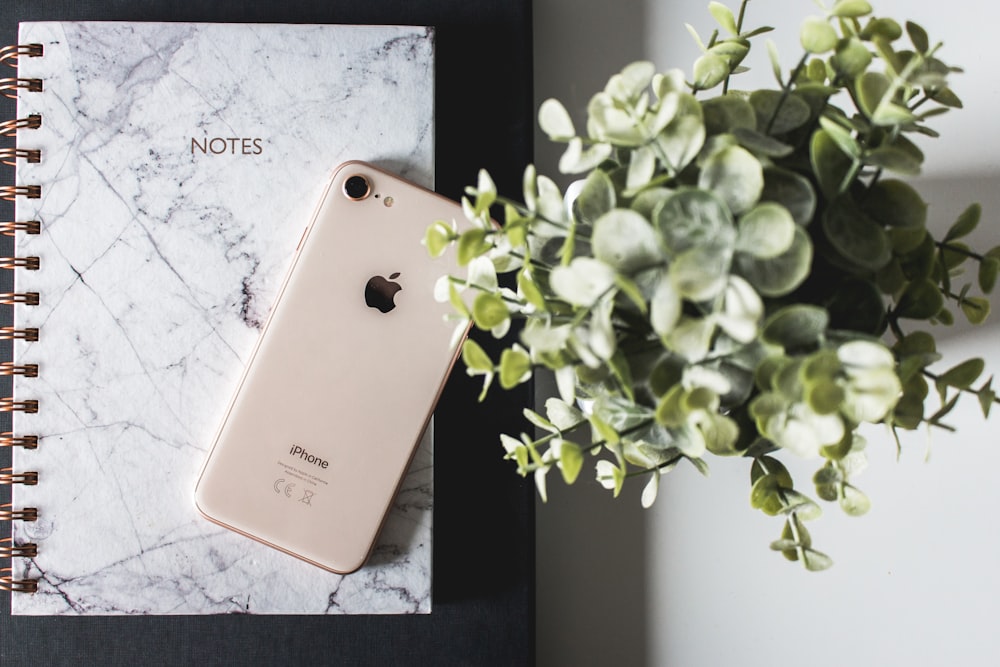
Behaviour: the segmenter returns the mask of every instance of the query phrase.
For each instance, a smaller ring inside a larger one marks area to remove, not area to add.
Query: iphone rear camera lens
[[[365,199],[371,194],[371,187],[370,183],[366,177],[361,175],[353,175],[346,179],[343,188],[344,193],[350,200],[359,201]]]

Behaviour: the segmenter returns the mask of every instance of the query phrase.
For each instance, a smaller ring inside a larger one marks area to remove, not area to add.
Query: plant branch
[[[771,116],[766,127],[765,134],[770,135],[771,130],[782,107],[790,94],[794,82],[808,61],[809,54],[805,52],[792,72],[787,83],[782,88],[782,93],[776,106],[774,111]]]
[[[947,385],[962,392],[974,395],[978,397],[980,392],[967,386],[963,386]],[[929,379],[933,380],[936,384],[940,379],[941,376],[926,369],[922,369],[922,374]],[[996,404],[1000,404],[1000,397],[996,396],[995,395],[992,402]],[[953,430],[949,426],[949,430]]]

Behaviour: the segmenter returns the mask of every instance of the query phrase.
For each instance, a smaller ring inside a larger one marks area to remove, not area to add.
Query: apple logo
[[[394,300],[396,293],[402,289],[401,285],[394,281],[400,274],[398,271],[390,275],[388,279],[380,275],[373,276],[367,283],[365,289],[365,301],[368,306],[377,309],[383,313],[387,313],[395,308]]]

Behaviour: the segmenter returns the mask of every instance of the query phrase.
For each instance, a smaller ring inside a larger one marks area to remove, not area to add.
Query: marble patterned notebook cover
[[[432,474],[431,445],[425,437],[368,565],[354,575],[338,576],[213,525],[199,516],[191,499],[197,474],[328,173],[344,159],[365,159],[429,186],[433,171],[433,31],[424,27],[78,22],[21,23],[19,43],[43,43],[44,57],[20,59],[18,76],[44,79],[44,93],[20,92],[17,117],[41,113],[41,129],[19,131],[18,146],[43,150],[40,164],[18,164],[18,184],[42,184],[42,199],[18,199],[17,219],[41,219],[41,235],[17,235],[16,255],[40,257],[40,271],[17,270],[17,290],[40,292],[41,304],[16,307],[16,326],[40,328],[39,342],[16,341],[14,359],[21,364],[38,363],[39,378],[16,378],[14,397],[39,400],[39,413],[15,415],[15,434],[39,434],[38,449],[15,451],[14,469],[39,471],[39,485],[15,487],[14,507],[38,507],[37,522],[14,522],[14,542],[38,544],[38,557],[13,559],[15,578],[39,578],[39,593],[11,595],[13,615],[426,613],[430,611]]]

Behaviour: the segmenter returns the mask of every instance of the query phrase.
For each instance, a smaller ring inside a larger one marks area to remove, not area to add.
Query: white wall
[[[1000,410],[985,424],[972,396],[955,416],[958,436],[936,430],[929,446],[923,433],[909,437],[899,462],[892,441],[877,429],[869,437],[870,468],[856,480],[874,502],[872,512],[860,519],[845,517],[833,506],[811,528],[816,545],[836,559],[832,571],[810,574],[766,549],[781,524],[749,508],[746,462],[719,460],[708,480],[683,467],[664,479],[656,506],[647,512],[639,508],[637,488],[614,501],[591,481],[567,489],[553,479],[549,503],[537,506],[538,665],[769,665],[773,664],[858,665],[1000,665],[1000,634],[993,629],[1000,614],[1000,521],[995,517],[1000,504]],[[992,33],[1000,14],[998,7],[968,0],[935,3],[871,0],[878,14],[914,19],[945,45],[941,58],[966,70],[953,81],[967,108],[940,118],[941,139],[924,143],[928,165],[919,188],[929,202],[933,223],[944,227],[971,201],[982,201],[985,212],[979,243],[1000,244],[1000,139],[990,126],[1000,98],[1000,87],[988,67],[996,62]],[[697,53],[682,23],[690,22],[706,35],[712,24],[705,0],[535,0],[536,100],[555,96],[577,113],[613,72],[632,59],[649,58],[661,68],[689,67]],[[750,24],[770,24],[779,29],[774,38],[790,67],[798,56],[797,29],[802,18],[817,11],[811,0],[754,0],[749,3]],[[956,362],[973,355],[986,357],[988,368],[1000,375],[1000,313],[995,313],[989,326],[971,331],[960,329],[946,341],[946,357]],[[559,152],[539,136],[536,161],[543,172],[554,175]],[[759,52],[753,77],[740,80],[741,88],[766,85],[770,77],[767,60]],[[813,466],[805,465],[797,476],[805,489]]]

